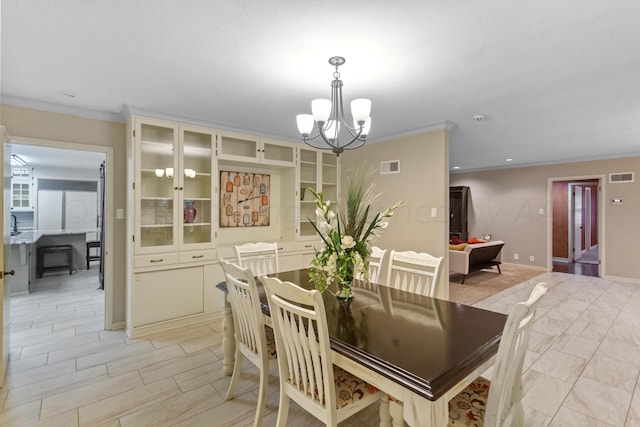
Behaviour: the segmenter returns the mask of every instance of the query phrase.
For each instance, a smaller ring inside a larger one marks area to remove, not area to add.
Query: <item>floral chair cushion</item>
[[[336,391],[336,401],[338,410],[350,404],[358,401],[368,395],[372,395],[377,393],[378,389],[356,376],[334,365],[334,379]]]
[[[465,426],[482,427],[484,423],[484,415],[491,382],[479,376],[478,378],[452,399],[448,402],[449,412],[449,426]]]
[[[267,346],[268,359],[275,359],[277,358],[275,337],[273,329],[270,327],[265,325],[265,332],[266,336]]]

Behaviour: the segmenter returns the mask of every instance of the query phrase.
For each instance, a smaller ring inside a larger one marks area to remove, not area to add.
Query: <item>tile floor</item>
[[[251,426],[257,395],[257,371],[246,366],[234,400],[223,401],[230,378],[222,374],[221,321],[182,328],[140,339],[129,340],[123,331],[103,331],[103,293],[96,290],[96,274],[81,272],[75,275],[49,275],[36,283],[37,292],[11,299],[11,358],[4,388],[0,392],[0,425],[25,426]],[[525,299],[537,281],[549,282],[550,290],[542,301],[527,355],[523,384],[526,426],[640,426],[640,285],[550,272],[481,301],[477,306],[504,312],[514,303]],[[264,426],[274,426],[277,415],[278,385],[275,377],[270,384]],[[379,422],[375,405],[341,424],[345,426],[374,426]],[[288,423],[293,426],[320,426],[318,422],[293,404]]]

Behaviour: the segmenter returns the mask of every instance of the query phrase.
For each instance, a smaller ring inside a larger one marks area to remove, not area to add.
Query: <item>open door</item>
[[[573,261],[577,261],[582,256],[582,252],[583,220],[583,209],[582,190],[582,186],[578,185],[573,185],[572,188],[573,210]]]
[[[9,327],[10,323],[9,310],[9,281],[6,275],[14,273],[10,270],[10,240],[9,221],[6,220],[10,214],[9,210],[10,206],[10,187],[11,183],[10,176],[11,171],[10,162],[10,151],[6,145],[8,138],[5,128],[0,125],[0,157],[3,161],[0,164],[0,187],[3,188],[3,196],[0,200],[0,225],[3,232],[3,243],[0,247],[0,258],[3,263],[3,268],[0,272],[0,300],[2,303],[0,306],[0,353],[2,357],[2,362],[0,368],[0,386],[3,386],[7,368],[9,353]]]

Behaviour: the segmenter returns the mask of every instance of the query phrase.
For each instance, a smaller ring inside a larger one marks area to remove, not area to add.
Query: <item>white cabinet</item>
[[[166,121],[134,116],[128,120],[128,143],[130,194],[128,198],[130,217],[127,225],[131,238],[127,279],[127,333],[134,337],[176,326],[206,320],[223,309],[220,300],[206,301],[213,293],[204,291],[211,288],[205,273],[217,260],[215,245],[216,191],[217,161],[215,157],[216,130]]]
[[[309,219],[316,221],[314,196],[308,188],[312,188],[318,192],[323,192],[324,200],[336,203],[340,195],[340,160],[334,153],[308,148],[300,148],[298,157],[297,178],[297,193],[299,200],[296,216],[296,236],[298,240],[317,239],[317,234]],[[336,205],[331,209],[336,210]]]
[[[34,211],[34,205],[35,201],[34,196],[34,182],[33,178],[27,169],[23,174],[17,173],[13,173],[11,180],[11,211]]]
[[[260,138],[252,136],[235,133],[225,132],[219,132],[218,136],[217,153],[218,159],[247,163],[257,163],[269,165],[295,167],[295,146],[290,143],[267,138]]]
[[[215,133],[211,130],[150,119],[135,119],[135,130],[133,138],[134,154],[134,171],[133,182],[135,218],[134,242],[136,255],[189,250],[208,249],[214,247],[214,223],[215,171],[214,154]]]

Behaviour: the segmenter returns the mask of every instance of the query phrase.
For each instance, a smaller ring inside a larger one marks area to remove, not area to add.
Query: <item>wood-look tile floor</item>
[[[234,400],[223,400],[230,378],[222,374],[221,321],[181,328],[140,339],[128,339],[123,331],[103,331],[104,303],[102,291],[97,291],[97,274],[81,272],[73,275],[51,275],[37,281],[35,293],[11,298],[11,358],[4,388],[0,391],[1,407],[0,426],[252,426],[258,387],[257,370],[247,363]],[[477,306],[505,313],[513,304],[526,298],[536,282],[545,281],[551,285],[544,299],[535,324],[525,364],[523,385],[526,426],[640,426],[640,285],[561,273],[549,272],[479,302]],[[278,384],[275,375],[270,384],[264,426],[275,426],[278,400]],[[375,405],[341,424],[345,426],[374,426],[378,424],[378,409]],[[318,426],[323,425],[292,403],[288,426]]]

